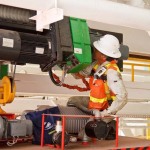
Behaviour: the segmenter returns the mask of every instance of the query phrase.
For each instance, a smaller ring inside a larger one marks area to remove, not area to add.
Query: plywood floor
[[[115,140],[111,141],[107,141],[101,140],[103,141],[96,141],[95,143],[91,142],[88,145],[84,146],[83,146],[81,142],[74,143],[70,143],[64,148],[67,150],[107,150],[116,149],[115,144]],[[139,139],[135,138],[125,137],[119,137],[119,144],[118,148],[125,148],[142,147],[146,147],[150,146],[150,140]],[[56,148],[51,148],[47,146],[41,147],[38,145],[34,145],[29,142],[27,143],[18,143],[15,145],[11,147],[9,147],[5,145],[0,145],[0,150],[56,150]],[[149,149],[146,150],[150,150],[150,147]]]

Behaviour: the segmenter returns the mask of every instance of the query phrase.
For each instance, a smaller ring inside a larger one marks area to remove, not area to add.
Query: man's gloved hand
[[[97,109],[92,109],[92,113],[95,117],[96,118],[100,118],[101,116],[101,112]]]
[[[108,111],[106,109],[102,111],[101,112],[101,117],[110,116],[112,114],[108,113]]]

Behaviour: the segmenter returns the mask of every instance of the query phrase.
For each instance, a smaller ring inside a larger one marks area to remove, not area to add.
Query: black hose
[[[61,82],[57,82],[54,78],[53,75],[52,70],[49,70],[49,76],[52,82],[57,86],[61,86]]]
[[[52,69],[55,65],[61,64],[61,63],[57,61],[52,64],[48,73],[49,73],[49,76],[52,82],[57,86],[61,86],[62,85],[61,82],[58,82],[54,79]]]

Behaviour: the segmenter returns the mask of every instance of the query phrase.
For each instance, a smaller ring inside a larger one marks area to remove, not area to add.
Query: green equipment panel
[[[0,79],[4,78],[3,77],[8,75],[8,65],[0,65]]]
[[[72,35],[72,39],[74,51],[74,54],[68,58],[67,57],[68,63],[69,65],[69,62],[72,66],[68,73],[74,73],[78,72],[88,66],[92,61],[91,49],[91,45],[89,31],[88,24],[87,26],[86,20],[82,19],[81,19],[70,17],[70,26]]]

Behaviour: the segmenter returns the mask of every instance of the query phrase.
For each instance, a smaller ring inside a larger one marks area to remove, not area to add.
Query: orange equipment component
[[[16,86],[11,77],[5,76],[4,76],[1,81],[0,84],[0,104],[6,105],[4,104],[8,103],[11,103],[14,99],[16,91]]]
[[[16,119],[16,115],[12,113],[8,113],[4,112],[6,113],[1,113],[1,110],[0,112],[0,116],[6,117],[8,120]],[[3,111],[3,110],[2,109],[2,111]]]

